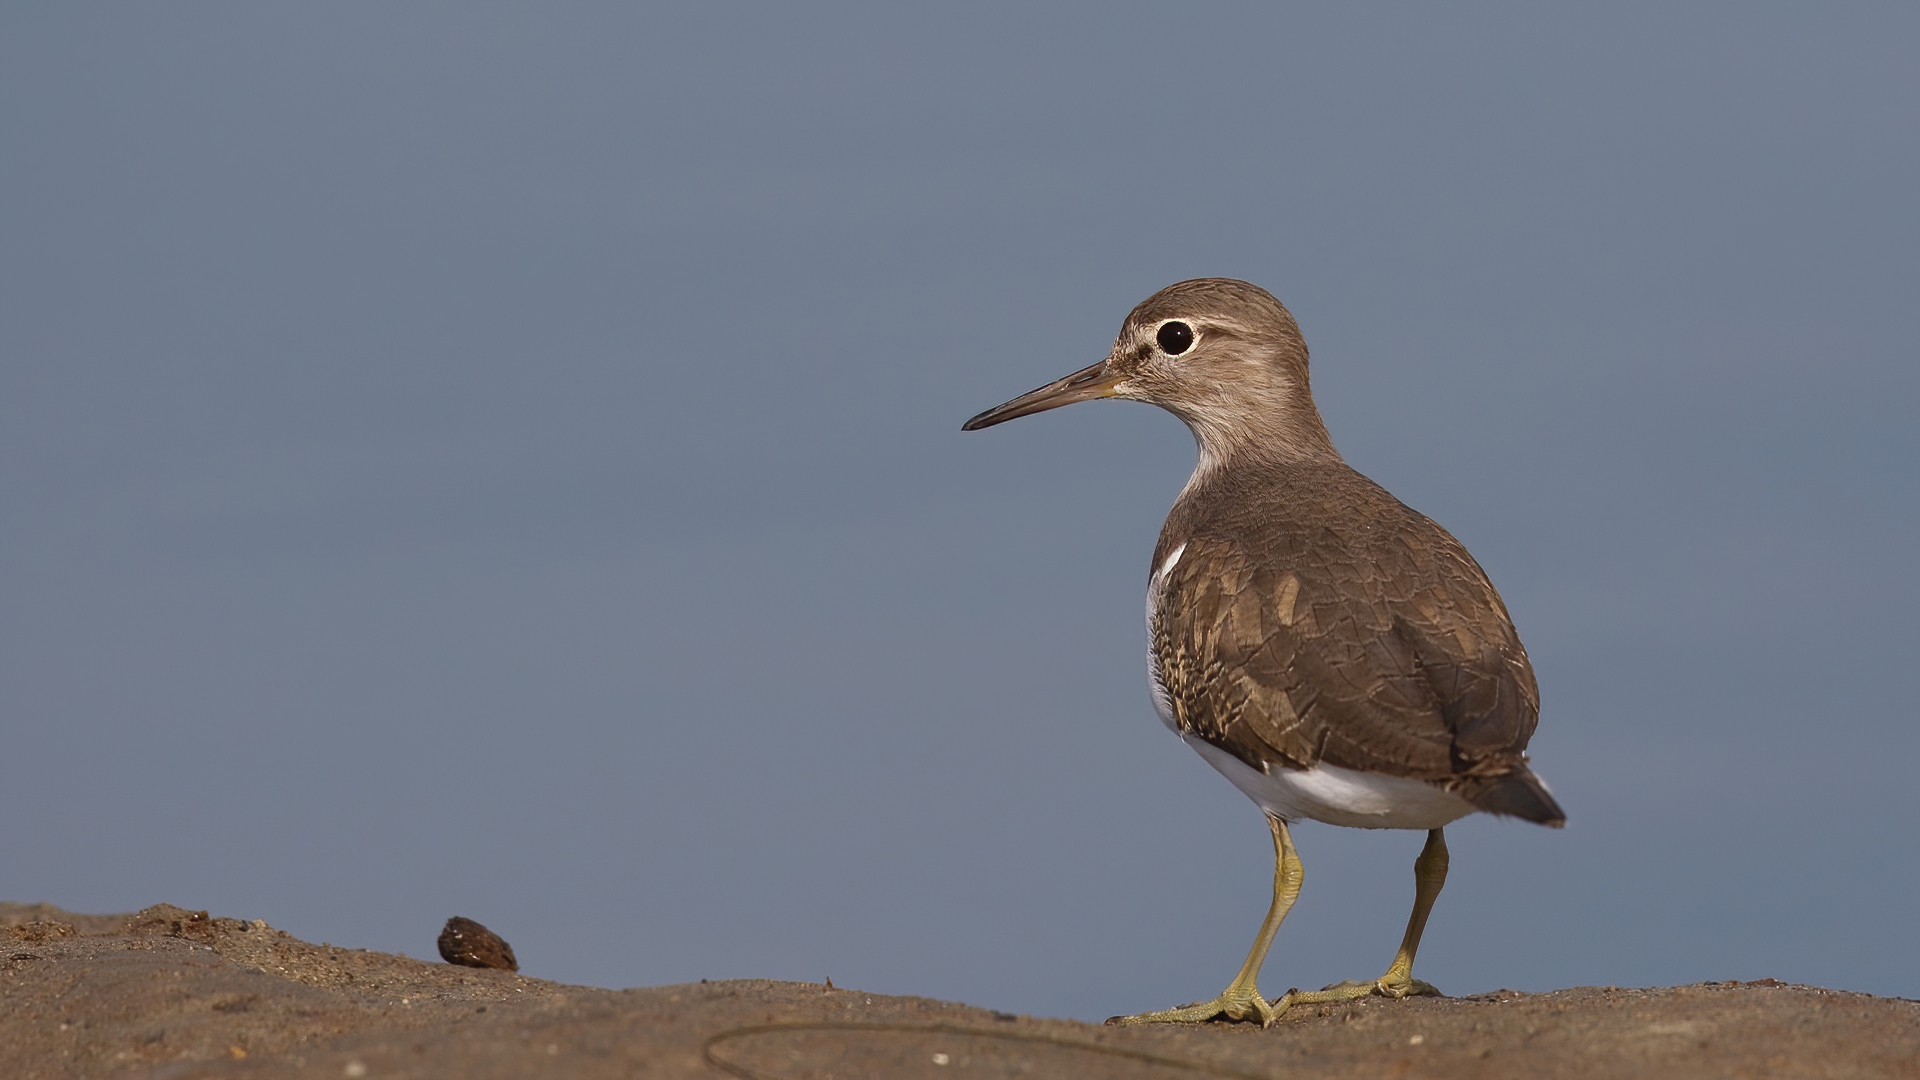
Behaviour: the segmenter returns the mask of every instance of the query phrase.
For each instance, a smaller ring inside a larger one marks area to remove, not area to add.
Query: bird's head
[[[1172,412],[1189,426],[1205,455],[1219,460],[1245,455],[1294,459],[1337,457],[1310,396],[1307,350],[1291,313],[1266,290],[1240,280],[1213,278],[1179,282],[1154,294],[1130,313],[1106,359],[975,416],[962,426],[969,431],[1080,401],[1109,397],[1148,402]]]

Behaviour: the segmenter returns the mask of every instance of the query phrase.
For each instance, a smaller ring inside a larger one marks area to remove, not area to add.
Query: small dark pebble
[[[457,916],[449,919],[437,940],[438,951],[443,959],[451,964],[471,967],[518,971],[518,964],[510,945],[504,940],[481,924],[471,919]]]

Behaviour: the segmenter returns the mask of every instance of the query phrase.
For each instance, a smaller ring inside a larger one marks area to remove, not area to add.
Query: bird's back
[[[1538,721],[1538,689],[1527,656],[1496,589],[1465,548],[1446,531],[1337,459],[1330,461],[1244,464],[1201,472],[1173,508],[1156,549],[1151,594],[1151,658],[1157,690],[1174,726],[1263,771],[1329,766],[1435,783],[1485,810],[1556,825],[1565,817],[1527,767],[1524,751]]]

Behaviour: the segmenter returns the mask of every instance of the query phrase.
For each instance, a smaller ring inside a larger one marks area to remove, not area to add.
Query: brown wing
[[[1526,655],[1491,584],[1463,548],[1439,527],[1420,517],[1417,525],[1367,531],[1357,539],[1324,529],[1266,530],[1261,551],[1229,535],[1192,535],[1157,587],[1151,646],[1176,725],[1254,765],[1305,768],[1323,761],[1346,768],[1433,780],[1477,790],[1496,778],[1525,772],[1523,751],[1537,721],[1538,693]]]

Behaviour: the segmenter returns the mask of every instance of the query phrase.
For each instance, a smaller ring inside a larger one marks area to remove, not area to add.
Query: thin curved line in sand
[[[1128,1048],[1102,1046],[1052,1036],[943,1024],[929,1025],[880,1023],[796,1021],[755,1025],[730,1029],[709,1037],[702,1046],[702,1054],[708,1064],[742,1080],[774,1080],[768,1075],[722,1059],[715,1051],[721,1043],[755,1035],[782,1032],[838,1031],[859,1032],[915,1033],[962,1036],[1031,1044],[1103,1055],[1168,1068],[1186,1070],[1229,1080],[1269,1080],[1264,1076],[1240,1072],[1209,1063],[1167,1057]]]

